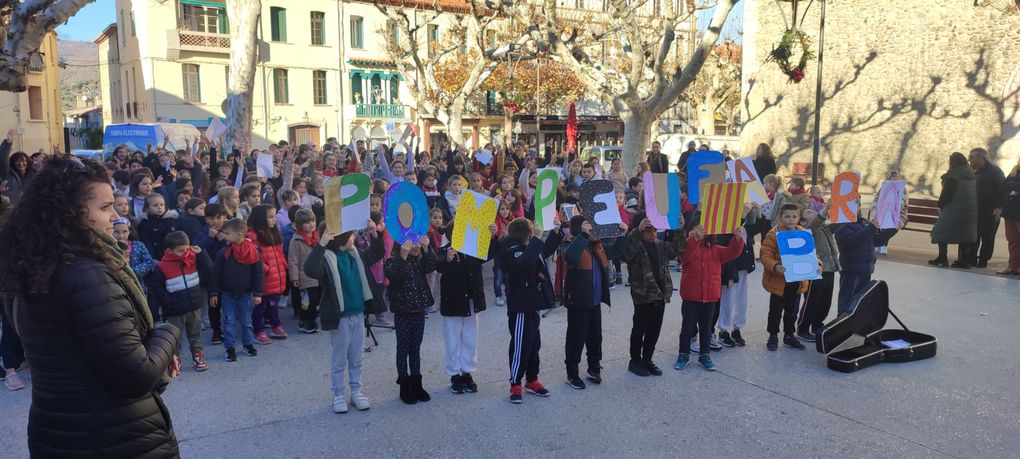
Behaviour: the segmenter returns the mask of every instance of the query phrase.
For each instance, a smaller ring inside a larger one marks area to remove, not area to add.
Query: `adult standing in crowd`
[[[109,175],[103,165],[70,157],[50,159],[34,181],[25,189],[20,203],[11,213],[0,233],[0,288],[12,298],[7,316],[13,318],[13,325],[23,341],[26,356],[32,365],[32,401],[28,422],[28,447],[32,457],[178,457],[179,453],[169,413],[159,396],[171,379],[180,372],[179,359],[174,357],[180,331],[170,323],[155,326],[141,286],[113,237],[113,222],[118,219]]]
[[[931,232],[931,242],[939,246],[939,257],[929,261],[930,265],[948,266],[948,244],[958,244],[959,249],[957,261],[953,263],[953,267],[967,269],[971,258],[969,252],[977,237],[977,189],[974,172],[968,164],[967,158],[961,153],[953,152],[949,159],[949,170],[942,177],[942,189],[938,201],[940,214]]]
[[[648,163],[652,173],[669,173],[669,161],[667,156],[661,152],[661,143],[655,140],[651,145],[651,150],[648,155]]]
[[[765,143],[760,143],[757,147],[753,163],[759,177],[764,177],[768,175],[777,174],[778,170],[776,160],[769,145]]]
[[[13,129],[9,129],[6,137],[0,145],[0,182],[6,182],[7,188],[6,194],[13,203],[17,203],[22,195],[24,189],[35,174],[32,168],[32,162],[29,156],[23,152],[18,152],[11,154],[15,134]]]
[[[998,215],[1001,211],[1003,204],[1003,183],[1005,178],[1002,170],[996,165],[990,161],[988,151],[982,148],[974,148],[969,155],[969,163],[974,170],[977,190],[977,240],[969,250],[970,263],[979,268],[985,268],[993,255],[995,239],[999,224]]]
[[[1007,177],[1003,181],[1003,203],[1001,209],[995,209],[996,217],[1001,217],[1004,221],[1006,238],[1008,242],[1008,248],[1009,256],[1007,268],[996,273],[1002,275],[1020,275],[1020,159]]]
[[[678,172],[682,172],[686,173],[687,163],[690,158],[697,150],[697,146],[696,142],[692,140],[688,142],[686,151],[682,152],[677,164]]]

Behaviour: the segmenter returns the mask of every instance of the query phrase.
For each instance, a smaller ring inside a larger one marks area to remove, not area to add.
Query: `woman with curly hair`
[[[95,456],[100,457],[177,457],[179,453],[168,410],[159,397],[171,379],[181,372],[179,360],[174,357],[180,331],[170,324],[155,325],[139,282],[112,234],[116,216],[111,180],[102,164],[65,156],[47,161],[40,173],[24,191],[22,199],[0,231],[0,290],[14,298],[7,313],[23,341],[26,356],[32,363],[32,402],[28,423],[28,448],[33,457]]]

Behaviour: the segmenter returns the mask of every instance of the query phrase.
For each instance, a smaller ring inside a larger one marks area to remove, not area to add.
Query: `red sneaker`
[[[270,331],[269,337],[273,339],[285,339],[289,336],[280,324],[276,326],[271,328],[271,333]]]
[[[208,368],[207,364],[202,353],[193,354],[194,368],[197,372],[202,372],[207,370]]]
[[[522,389],[521,385],[517,384],[518,385],[512,385],[510,389],[510,396],[509,401],[514,404],[519,404],[523,403],[522,393]]]
[[[262,345],[267,345],[272,343],[272,340],[266,335],[264,331],[260,331],[255,334],[254,339],[255,342]]]
[[[528,392],[541,397],[547,397],[551,394],[537,378],[536,380],[532,381],[526,383],[524,387]]]

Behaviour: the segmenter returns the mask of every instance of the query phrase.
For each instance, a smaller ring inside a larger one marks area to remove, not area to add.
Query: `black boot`
[[[415,400],[422,402],[426,402],[431,400],[431,398],[427,391],[425,391],[422,385],[422,375],[411,375],[409,377],[411,388],[411,395],[417,399]]]
[[[398,378],[397,383],[400,387],[399,398],[406,404],[412,405],[417,403],[417,398],[412,387],[410,377],[401,377],[403,378]]]

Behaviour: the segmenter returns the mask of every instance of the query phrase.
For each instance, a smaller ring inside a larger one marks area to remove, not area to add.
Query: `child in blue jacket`
[[[841,268],[837,306],[838,314],[842,315],[850,312],[852,298],[867,286],[874,271],[877,258],[874,249],[874,236],[880,232],[877,225],[859,215],[857,222],[845,224],[834,233],[839,252],[839,264]]]

